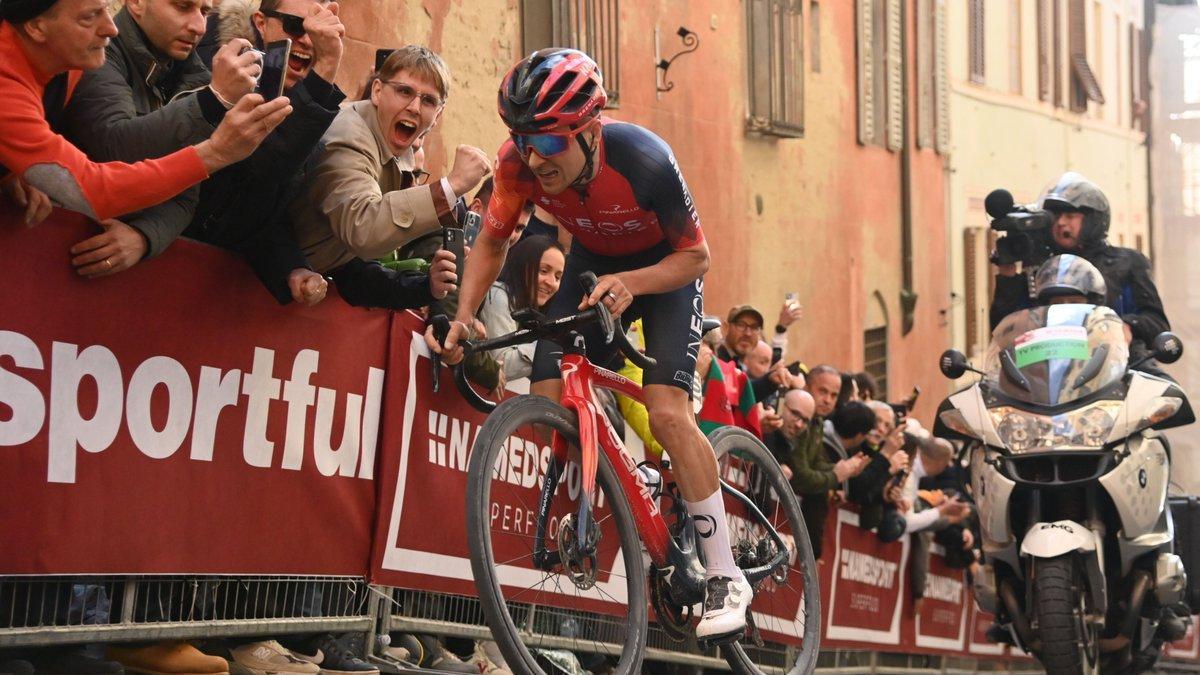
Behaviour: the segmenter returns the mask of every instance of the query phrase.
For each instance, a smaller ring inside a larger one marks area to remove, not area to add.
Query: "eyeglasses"
[[[430,178],[430,173],[420,169],[416,169],[410,173],[412,173],[414,184],[418,186],[423,186],[427,184]]]
[[[413,99],[419,97],[422,109],[431,112],[436,110],[443,105],[443,100],[430,94],[423,94],[418,92],[412,87],[406,84],[400,82],[380,80],[380,84],[389,86],[395,93],[399,99],[402,107],[406,107]]]
[[[296,15],[281,12],[274,10],[261,10],[264,16],[277,19],[281,22],[284,32],[294,39],[300,39],[307,33],[303,25],[304,18]]]
[[[568,148],[572,139],[588,127],[584,126],[564,134],[522,134],[509,132],[511,137],[518,151],[522,156],[527,158],[530,150],[534,151],[543,158],[550,158],[564,153]]]
[[[743,332],[757,332],[761,331],[762,327],[761,325],[742,322],[735,322],[731,324],[731,328],[737,329]]]

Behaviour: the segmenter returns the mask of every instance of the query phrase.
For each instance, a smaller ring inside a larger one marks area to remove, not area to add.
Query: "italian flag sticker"
[[[1016,365],[1021,368],[1044,361],[1055,359],[1087,360],[1090,356],[1087,331],[1083,326],[1060,326],[1041,328],[1029,331],[1015,340],[1015,349]]]

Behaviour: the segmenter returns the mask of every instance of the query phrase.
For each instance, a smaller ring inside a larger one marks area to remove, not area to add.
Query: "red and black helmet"
[[[607,100],[600,69],[593,59],[581,51],[565,48],[547,48],[535,52],[515,65],[505,76],[500,87],[498,97],[499,114],[506,125],[512,132],[525,134],[564,133],[578,129],[599,116]]]

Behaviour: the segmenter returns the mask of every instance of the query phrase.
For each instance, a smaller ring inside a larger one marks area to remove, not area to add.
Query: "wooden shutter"
[[[876,73],[874,71],[874,17],[872,0],[855,0],[857,20],[858,94],[859,142],[865,145],[870,144],[874,141],[876,131],[874,127],[875,107],[874,93]]]
[[[917,75],[917,146],[921,148],[930,148],[934,146],[935,110],[934,34],[933,0],[917,0],[916,35]]]
[[[1052,76],[1052,61],[1051,57],[1053,24],[1051,15],[1052,7],[1050,0],[1037,0],[1037,52],[1038,74],[1038,96],[1040,101],[1047,102],[1051,100],[1053,95]]]
[[[970,80],[975,83],[982,84],[986,83],[985,70],[986,57],[985,42],[985,17],[983,0],[968,0],[969,4],[969,64]]]
[[[902,0],[887,0],[886,13],[887,32],[886,37],[887,105],[887,147],[893,151],[899,151],[904,145],[904,112],[903,108],[904,96],[904,60],[902,50]]]
[[[935,119],[936,149],[940,154],[947,154],[950,149],[949,118],[949,80],[948,76],[946,0],[936,0],[934,11],[934,65],[936,121]]]

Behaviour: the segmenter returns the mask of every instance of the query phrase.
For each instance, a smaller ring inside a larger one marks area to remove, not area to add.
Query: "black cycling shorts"
[[[676,386],[691,395],[695,364],[701,339],[703,315],[703,278],[662,294],[637,296],[619,318],[625,327],[637,319],[642,318],[646,354],[657,361],[656,367],[644,373],[643,384],[662,384]],[[567,257],[560,287],[546,309],[547,318],[556,319],[576,313],[584,294],[578,275],[591,270],[597,277],[647,267],[655,264],[674,251],[666,241],[646,251],[618,258],[597,255],[574,243]],[[600,324],[590,324],[579,331],[586,341],[588,358],[596,365],[615,370],[620,368],[623,358],[615,344],[605,345]],[[530,381],[559,379],[562,347],[543,339],[537,343]]]

